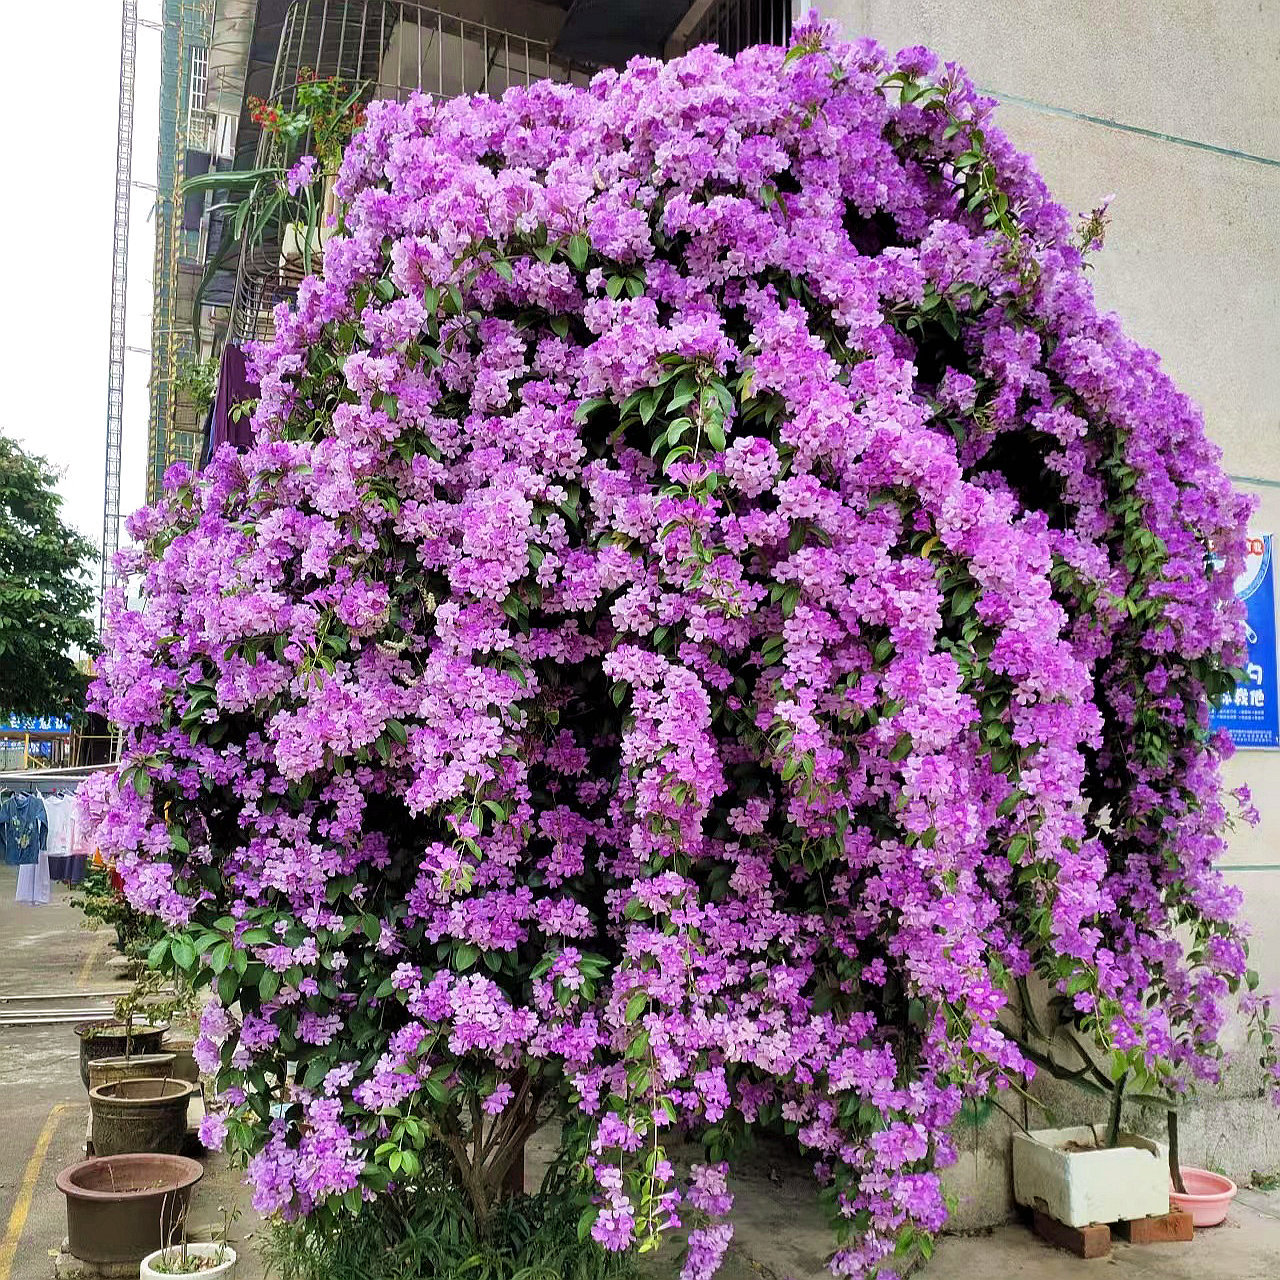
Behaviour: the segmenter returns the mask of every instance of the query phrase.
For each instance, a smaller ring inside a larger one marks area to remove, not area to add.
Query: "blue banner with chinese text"
[[[1236,746],[1247,748],[1280,748],[1280,701],[1278,697],[1274,559],[1272,534],[1249,537],[1245,568],[1235,584],[1236,595],[1245,603],[1247,653],[1245,678],[1232,693],[1224,694],[1219,705],[1211,709],[1211,726],[1226,731]]]

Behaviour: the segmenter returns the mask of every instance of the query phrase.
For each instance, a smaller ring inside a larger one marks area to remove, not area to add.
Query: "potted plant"
[[[180,1075],[189,1078],[190,1072],[172,1070],[172,1064],[178,1053],[175,1049],[166,1062],[162,1056],[164,1040],[170,1029],[170,1020],[178,1015],[189,1014],[194,1006],[194,989],[180,977],[173,983],[153,968],[147,966],[129,991],[115,1002],[114,1019],[77,1024],[73,1030],[80,1040],[81,1077],[87,1089],[99,1084],[132,1077]],[[90,1079],[90,1063],[98,1058],[116,1061],[117,1070],[96,1081]],[[137,1061],[144,1056],[153,1060],[149,1070]]]
[[[317,78],[309,68],[302,68],[293,90],[294,105],[291,110],[253,96],[248,99],[249,112],[268,140],[267,162],[256,168],[194,175],[183,183],[184,194],[208,191],[238,192],[233,222],[219,252],[211,259],[195,294],[193,314],[198,311],[211,280],[236,254],[277,240],[281,275],[318,270],[318,256],[340,211],[333,187],[345,145],[364,121],[360,100],[365,88],[334,78]]]
[[[179,355],[174,381],[174,388],[177,394],[187,399],[199,414],[203,414],[213,402],[216,393],[218,374],[218,360],[214,356],[202,361],[190,355]]]
[[[230,1226],[239,1215],[238,1211],[220,1207],[222,1226],[215,1239],[207,1242],[195,1242],[188,1240],[184,1225],[180,1241],[172,1242],[150,1254],[142,1260],[140,1267],[140,1280],[159,1280],[167,1276],[196,1274],[208,1278],[228,1278],[234,1275],[238,1260],[236,1252],[227,1241]]]
[[[90,1087],[89,1063],[97,1059],[123,1057],[130,1060],[137,1054],[153,1055],[160,1052],[167,1025],[135,1024],[130,1016],[126,1018],[110,1019],[86,1022],[75,1025],[73,1029],[80,1042],[80,1075],[86,1089]]]
[[[1171,1204],[1164,1151],[1155,1141],[1130,1133],[1120,1133],[1110,1145],[1095,1126],[1080,1126],[1031,1130],[1013,1135],[1013,1176],[1016,1201],[1072,1227],[1129,1220],[1167,1213]]]
[[[68,1251],[79,1260],[97,1264],[136,1264],[183,1228],[191,1190],[204,1174],[199,1162],[179,1155],[133,1153],[90,1159],[65,1168],[56,1176],[56,1185],[67,1199]]]
[[[198,1088],[189,1081],[167,1078],[144,1078],[122,1080],[90,1089],[91,1139],[95,1154],[103,1156],[139,1152],[179,1153],[187,1137],[187,1114],[189,1101]]]
[[[143,1260],[140,1269],[140,1280],[158,1280],[166,1276],[197,1274],[203,1277],[229,1277],[234,1275],[238,1260],[235,1250],[229,1245],[222,1243],[184,1241],[181,1246],[172,1246],[156,1251]]]
[[[1122,1130],[1122,1113],[1124,1101],[1168,1106],[1165,1096],[1131,1092],[1134,1065],[1118,1056],[1109,1071],[1100,1066],[1075,1031],[1071,1004],[1059,995],[1046,1002],[1054,1025],[1047,1036],[1041,1029],[1029,989],[1024,982],[1019,987],[1021,1009],[1030,1034],[1045,1047],[1021,1043],[1022,1052],[1040,1069],[1088,1094],[1108,1101],[1107,1123],[1036,1129],[1013,1134],[1012,1165],[1015,1201],[1073,1227],[1132,1220],[1169,1213],[1171,1177],[1176,1178],[1176,1158],[1154,1139]],[[1081,1060],[1078,1066],[1065,1066],[1054,1050],[1064,1040]],[[1170,1111],[1172,1147],[1176,1153],[1176,1114]]]

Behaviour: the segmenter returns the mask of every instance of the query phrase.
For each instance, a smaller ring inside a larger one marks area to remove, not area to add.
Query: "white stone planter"
[[[237,1264],[237,1256],[233,1247],[213,1242],[191,1242],[186,1245],[187,1256],[206,1257],[216,1257],[221,1249],[223,1261],[209,1268],[185,1273],[175,1270],[157,1270],[155,1265],[163,1259],[167,1264],[181,1256],[181,1246],[177,1245],[151,1253],[140,1263],[140,1280],[172,1280],[175,1275],[189,1274],[201,1280],[230,1280],[234,1275]]]
[[[1166,1152],[1160,1144],[1137,1135],[1122,1133],[1115,1148],[1098,1147],[1094,1129],[1089,1126],[1038,1130],[1013,1135],[1012,1158],[1015,1201],[1038,1210],[1067,1225],[1077,1227],[1161,1215],[1169,1211],[1169,1177]]]

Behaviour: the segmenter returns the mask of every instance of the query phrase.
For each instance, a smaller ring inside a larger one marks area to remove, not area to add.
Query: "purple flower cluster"
[[[960,72],[917,48],[897,56],[808,27],[792,47],[636,61],[581,88],[546,83],[488,98],[374,104],[341,169],[346,224],[254,358],[263,390],[251,449],[218,455],[204,475],[171,474],[161,505],[133,518],[146,606],[130,613],[117,594],[96,698],[127,736],[123,766],[89,798],[134,903],[184,930],[168,955],[215,987],[197,1049],[219,1072],[229,1119],[209,1125],[248,1149],[259,1208],[295,1213],[385,1188],[418,1129],[451,1146],[517,1131],[525,1108],[558,1104],[595,1187],[594,1238],[619,1249],[688,1221],[687,1276],[711,1275],[730,1240],[722,1158],[748,1126],[781,1127],[812,1155],[839,1229],[836,1274],[891,1275],[896,1242],[926,1239],[946,1218],[937,1172],[954,1156],[947,1130],[963,1101],[1031,1072],[1002,1015],[1024,979],[1044,983],[1085,1037],[1129,1071],[1172,1089],[1220,1071],[1219,1033],[1246,976],[1236,897],[1214,869],[1227,816],[1206,708],[1237,658],[1241,618],[1230,589],[1247,507],[1226,480],[1195,408],[1093,302],[1073,229]],[[678,1132],[705,1144],[713,1162],[680,1181],[662,1143]]]

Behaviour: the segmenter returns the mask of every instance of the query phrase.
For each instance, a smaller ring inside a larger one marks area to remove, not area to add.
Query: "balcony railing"
[[[296,107],[299,82],[310,76],[367,85],[367,98],[405,100],[415,89],[445,98],[467,93],[502,94],[507,88],[544,79],[586,82],[589,72],[557,58],[548,38],[503,30],[409,0],[296,0],[285,16],[268,101],[285,113]],[[237,342],[270,337],[274,306],[294,296],[301,273],[297,265],[281,265],[280,244],[271,238],[240,253],[228,337]],[[261,166],[281,159],[272,152],[279,142],[266,131],[259,138],[256,163]]]

